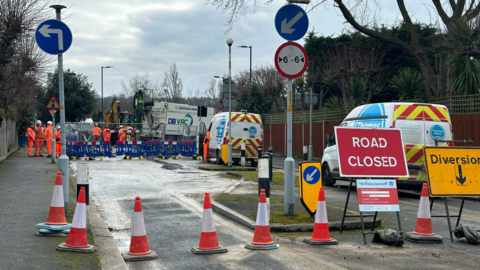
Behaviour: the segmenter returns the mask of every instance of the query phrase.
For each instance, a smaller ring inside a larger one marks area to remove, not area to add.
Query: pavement
[[[1,223],[0,238],[2,242],[0,246],[0,269],[50,269],[54,270],[75,269],[100,269],[99,261],[97,252],[88,254],[84,253],[60,252],[55,250],[58,245],[66,241],[66,237],[43,237],[35,235],[36,231],[35,225],[46,221],[48,214],[54,186],[58,164],[52,164],[50,158],[40,157],[27,157],[27,147],[21,147],[0,164],[0,217]],[[69,196],[70,200],[69,207],[72,213],[75,208],[75,196]],[[92,235],[89,230],[87,237],[90,244],[94,244]]]

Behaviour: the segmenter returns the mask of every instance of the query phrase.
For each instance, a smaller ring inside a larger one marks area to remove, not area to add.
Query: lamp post
[[[167,102],[167,97],[168,89],[169,88],[165,87],[162,89],[164,90],[165,98],[165,102]]]
[[[101,70],[101,92],[102,100],[101,98],[102,102],[102,117],[103,115],[104,111],[103,102],[104,104],[103,93],[103,69],[106,68],[113,68],[113,66],[107,66],[103,67],[102,65]]]
[[[233,39],[229,37],[226,41],[226,42],[229,48],[229,77],[228,75],[229,80],[228,85],[229,83],[229,96],[228,94],[229,102],[229,124],[228,128],[230,136],[229,135],[228,142],[228,159],[227,166],[230,167],[232,166],[232,153],[231,134],[232,134],[231,129],[231,46],[233,43]]]
[[[250,50],[250,84],[249,86],[251,90],[252,84],[252,46],[241,45],[243,46],[239,46],[237,47],[244,48],[249,48]]]

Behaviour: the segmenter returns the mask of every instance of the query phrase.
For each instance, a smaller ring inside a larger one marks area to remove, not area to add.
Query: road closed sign
[[[321,173],[321,162],[302,162],[299,166],[299,184],[300,200],[302,204],[310,215],[313,215],[316,211],[319,193],[321,186],[322,188]]]
[[[347,177],[408,177],[408,172],[401,132],[399,129],[383,129],[361,128],[335,127],[335,133],[337,145],[340,175]]]
[[[480,197],[480,149],[468,147],[424,147],[424,155],[428,178],[430,195],[433,197]]]

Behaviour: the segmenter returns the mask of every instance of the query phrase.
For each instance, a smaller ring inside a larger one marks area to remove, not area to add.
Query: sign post
[[[284,208],[286,216],[293,216],[295,213],[294,201],[295,203],[294,186],[294,172],[295,162],[292,156],[292,116],[293,106],[292,79],[296,78],[302,75],[308,66],[308,57],[304,48],[300,45],[292,41],[300,39],[304,36],[308,28],[309,21],[306,12],[299,6],[291,4],[287,4],[280,8],[277,13],[274,21],[275,27],[279,35],[288,41],[280,46],[275,53],[275,65],[279,73],[287,78],[287,98],[288,102],[287,117],[287,156],[284,163],[284,184],[285,188],[284,201]]]
[[[299,166],[299,184],[300,200],[302,204],[310,215],[314,217],[316,210],[318,202],[319,191],[322,186],[321,171],[321,162],[302,162]]]
[[[313,86],[310,90],[310,93],[306,93],[305,98],[305,103],[309,104],[310,106],[310,119],[309,123],[310,127],[309,129],[310,133],[309,147],[308,152],[308,161],[312,162],[313,156],[312,136],[312,109],[314,104],[315,106],[318,101],[318,99],[316,95],[313,95]]]
[[[49,112],[52,117],[52,122],[53,134],[51,150],[52,151],[51,156],[51,163],[56,163],[56,152],[55,123],[55,114],[59,107],[58,101],[54,95],[53,95],[47,103],[45,107]]]
[[[66,6],[60,5],[50,5],[51,8],[55,9],[56,15],[56,20],[47,20],[39,24],[35,33],[35,39],[38,47],[48,54],[57,55],[58,59],[59,98],[59,102],[61,134],[61,155],[59,159],[58,168],[62,173],[62,177],[64,197],[65,216],[68,216],[69,184],[69,173],[68,158],[66,155],[66,143],[65,120],[64,82],[63,73],[63,53],[67,51],[71,45],[73,39],[72,34],[68,26],[61,21],[61,10],[67,7]]]

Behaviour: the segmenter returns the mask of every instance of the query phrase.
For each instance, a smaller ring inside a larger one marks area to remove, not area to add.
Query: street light
[[[162,89],[164,90],[165,98],[165,102],[167,102],[167,97],[168,89],[169,88],[165,87]]]
[[[249,86],[251,90],[252,84],[252,46],[241,45],[243,46],[239,46],[237,47],[244,48],[249,48],[250,50],[250,84]]]
[[[233,43],[233,39],[231,38],[227,38],[226,42],[229,48],[229,76],[228,74],[229,82],[228,81],[229,89],[229,96],[228,94],[229,102],[229,128],[230,132],[229,133],[230,135],[228,139],[228,159],[227,166],[230,167],[232,166],[232,147],[231,138],[232,134],[231,129],[232,131],[231,122],[231,46]]]
[[[101,70],[101,88],[102,104],[102,117],[103,115],[104,110],[103,105],[104,101],[103,96],[103,69],[106,68],[115,68],[112,66],[107,66],[103,67],[102,65]]]

